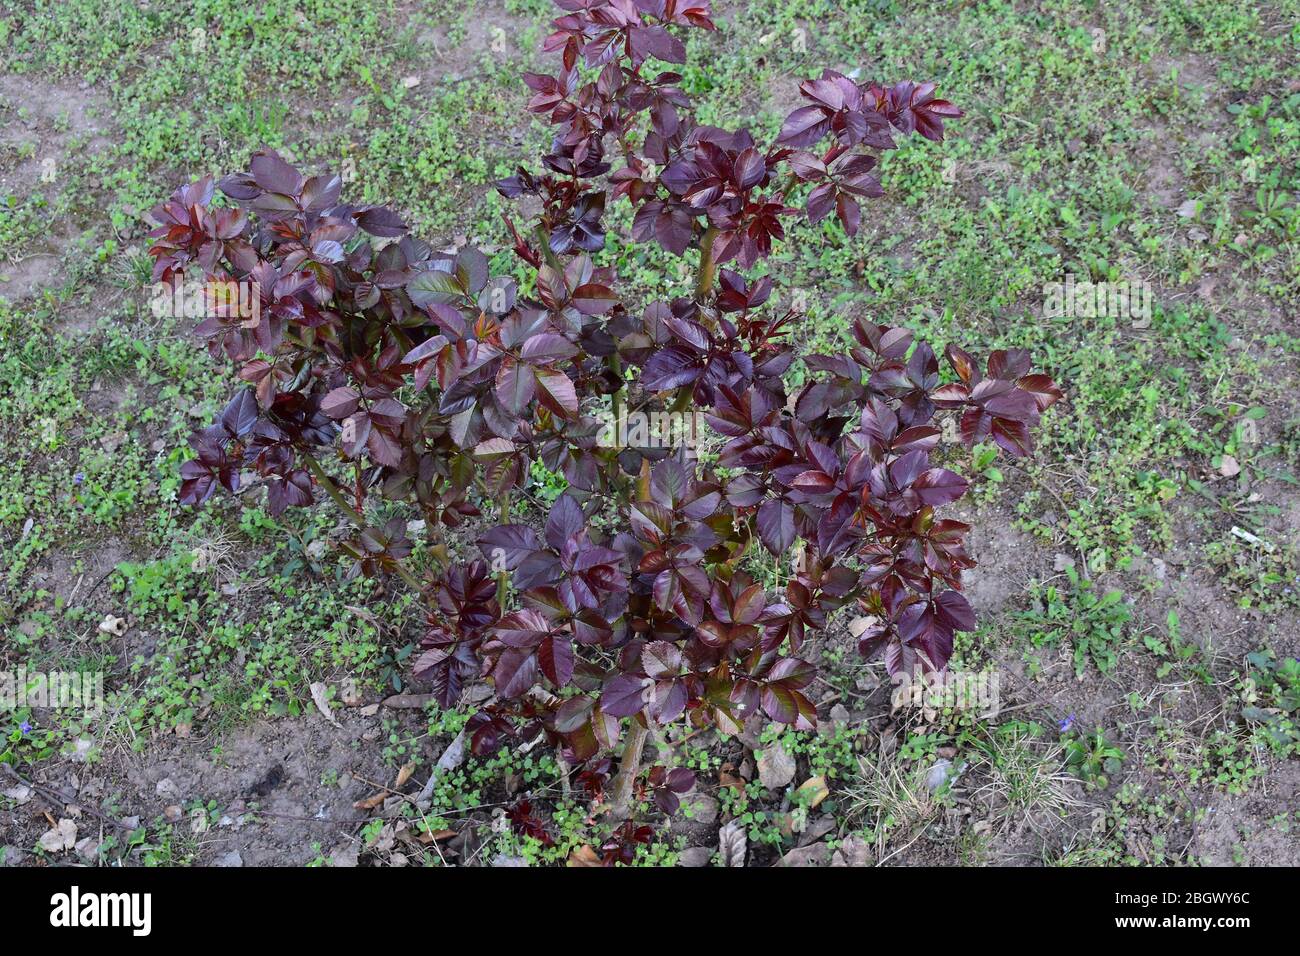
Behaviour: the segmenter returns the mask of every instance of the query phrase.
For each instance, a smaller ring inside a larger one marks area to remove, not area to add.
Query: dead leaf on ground
[[[722,827],[719,832],[719,851],[722,867],[744,867],[747,851],[747,835],[745,829],[738,821],[733,820]]]
[[[816,808],[830,793],[824,776],[819,775],[808,779],[796,790],[794,798],[797,805],[805,806],[809,809]]]
[[[336,728],[341,726],[332,713],[329,706],[328,687],[322,682],[314,682],[309,687],[312,699],[317,708],[327,721]]]
[[[864,867],[870,864],[872,857],[869,845],[863,837],[856,833],[852,833],[842,841],[841,845],[832,856],[830,866],[835,867]]]
[[[745,780],[735,773],[736,768],[733,763],[727,762],[720,765],[718,777],[720,787],[729,787],[738,790],[743,790],[745,785]]]
[[[599,867],[603,865],[599,856],[590,845],[582,845],[575,849],[568,858],[566,866],[571,867]]]
[[[759,780],[766,789],[773,790],[784,788],[793,780],[796,770],[795,758],[788,754],[779,741],[756,753],[756,757]]]
[[[366,810],[371,810],[380,806],[389,795],[385,792],[379,792],[367,798],[357,801],[353,805],[353,809]]]
[[[74,821],[64,818],[58,820],[54,826],[40,837],[38,845],[48,853],[60,853],[73,849],[77,841],[77,827]]]
[[[346,678],[340,683],[339,694],[340,701],[347,707],[358,707],[365,701],[358,689],[356,680],[353,678]]]
[[[392,789],[400,791],[405,784],[409,781],[413,774],[415,769],[415,762],[408,762],[402,766],[399,770],[394,784]]]
[[[416,799],[417,805],[421,805],[425,801],[430,800],[438,781],[444,773],[455,769],[463,762],[465,754],[465,735],[463,729],[448,745],[438,760],[426,783],[421,790]]]
[[[449,829],[440,829],[440,830],[421,832],[417,838],[419,842],[425,845],[449,839],[457,835],[457,831]]]
[[[402,709],[420,709],[434,699],[433,694],[397,694],[384,699],[382,705],[389,708]]]
[[[816,843],[810,845],[793,849],[784,855],[780,862],[779,866],[794,867],[824,866],[830,861],[830,850],[828,845],[824,843]]]
[[[696,868],[707,866],[713,856],[714,851],[707,847],[691,847],[684,850],[679,854],[678,865],[683,867]]]
[[[835,829],[837,825],[835,819],[830,814],[823,814],[808,822],[800,835],[799,842],[800,846],[808,845],[819,840]]]

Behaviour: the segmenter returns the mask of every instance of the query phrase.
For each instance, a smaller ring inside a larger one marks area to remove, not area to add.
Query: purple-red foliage
[[[683,720],[736,733],[750,713],[805,728],[817,719],[806,691],[817,670],[800,656],[806,639],[842,607],[870,617],[859,643],[863,655],[882,655],[890,671],[944,668],[957,631],[972,630],[976,618],[962,591],[967,525],[939,514],[968,490],[967,481],[939,463],[940,415],[953,415],[963,444],[991,440],[1013,457],[1030,453],[1033,426],[1061,393],[1022,350],[994,351],[983,367],[955,345],[944,354],[958,381],[942,385],[936,353],[906,330],[855,320],[847,353],[798,355],[785,334],[796,313],[772,308],[773,279],[741,274],[771,252],[795,214],[817,223],[833,213],[850,236],[859,230],[863,200],[882,196],[876,156],[906,133],[941,142],[946,121],[963,115],[928,83],[862,84],[830,70],[800,86],[808,104],[790,113],[775,141],[696,124],[678,73],[651,64],[685,62],[679,28],[713,29],[707,0],[558,0],[564,11],[544,45],[562,59],[555,75],[525,74],[532,111],[555,127],[541,171],[522,169],[498,186],[507,198],[529,193],[541,203],[535,224],[522,231],[506,218],[516,254],[536,279],[530,298],[472,247],[445,256],[414,236],[391,209],[342,202],[338,176],[305,176],[269,149],[217,185],[234,206],[216,207],[211,178],[183,188],[155,210],[155,280],[174,283],[197,269],[208,280],[256,282],[259,307],[254,321],[220,308],[198,327],[212,354],[232,360],[244,384],[216,424],[191,439],[197,456],[183,466],[182,503],[199,504],[251,471],[266,484],[271,512],[314,503],[322,477],[317,456],[347,467],[339,492],[362,525],[346,545],[358,574],[394,570],[412,550],[401,521],[369,527],[366,504],[375,496],[415,503],[432,532],[522,492],[536,460],[569,482],[547,514],[489,527],[478,540],[485,559],[447,566],[426,589],[428,623],[415,673],[450,707],[470,684],[487,679],[494,693],[466,728],[475,752],[491,751],[512,734],[546,732],[571,763],[589,762],[582,785],[600,792],[623,718],[660,725]],[[635,304],[618,291],[618,276],[590,259],[620,239],[605,229],[604,210],[624,200],[635,209],[631,237],[680,255],[699,248],[702,275],[697,295]],[[715,467],[661,449],[605,448],[597,439],[612,396],[624,408],[705,410],[710,427],[726,439]],[[743,569],[755,548],[799,559],[784,589],[772,594]],[[665,810],[688,781],[661,772],[648,785]],[[634,827],[601,849],[607,860],[625,859],[641,836]],[[526,802],[510,812],[516,829],[545,837]],[[791,393],[786,373],[800,357],[809,374]]]

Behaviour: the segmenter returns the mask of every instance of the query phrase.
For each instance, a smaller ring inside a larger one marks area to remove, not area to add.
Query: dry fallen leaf
[[[733,820],[722,827],[719,832],[719,852],[722,866],[729,867],[744,867],[747,850],[747,835],[743,826],[737,821]]]
[[[849,624],[849,629],[850,633],[854,638],[858,638],[870,628],[879,623],[879,618],[872,616],[858,616],[851,620]]]
[[[392,823],[386,823],[382,827],[379,833],[372,841],[371,846],[375,851],[382,853],[386,853],[392,850],[396,841],[396,830]]]
[[[310,686],[311,697],[318,710],[333,727],[341,727],[333,715],[329,707],[328,688],[323,682],[314,682]]]
[[[570,855],[566,865],[570,867],[601,867],[602,863],[600,857],[590,845],[582,845],[574,850]]]
[[[788,754],[780,742],[776,742],[756,754],[757,767],[759,779],[763,786],[770,790],[780,789],[786,786],[793,780],[796,770],[796,764],[794,758]]]
[[[690,847],[680,852],[678,859],[678,866],[690,868],[698,868],[708,866],[713,857],[715,851],[708,847]]]
[[[53,828],[41,836],[39,840],[40,847],[50,853],[58,853],[73,849],[76,843],[77,827],[74,821],[64,818],[57,821]]]
[[[381,805],[388,796],[387,792],[379,792],[363,800],[357,801],[353,804],[353,809],[366,810],[371,810]]]
[[[420,709],[434,699],[434,694],[397,694],[386,698],[381,702],[384,707],[399,709]]]
[[[863,837],[856,833],[851,833],[841,844],[832,857],[830,866],[835,867],[865,867],[871,862],[871,854],[869,846]]]
[[[1221,475],[1225,477],[1233,477],[1240,473],[1240,466],[1234,456],[1224,454],[1221,458],[1221,463],[1218,470]]]
[[[415,762],[408,762],[399,769],[393,789],[400,791],[404,784],[410,779],[414,772],[415,766]]]
[[[797,867],[824,866],[830,861],[830,847],[824,843],[815,843],[810,845],[793,849],[783,856],[779,865],[787,867]]]
[[[425,801],[430,800],[438,781],[443,774],[458,767],[463,761],[465,753],[465,735],[463,729],[451,742],[444,751],[437,762],[428,780],[416,798],[417,807]]]
[[[804,782],[795,792],[795,800],[797,805],[805,806],[809,809],[815,808],[830,794],[825,777],[820,775],[811,778]]]
[[[365,701],[358,689],[355,679],[351,678],[346,678],[340,683],[339,694],[340,701],[347,707],[356,707],[361,705]]]
[[[420,843],[425,845],[449,839],[457,835],[456,830],[446,829],[431,831],[426,831],[421,833],[416,837]]]

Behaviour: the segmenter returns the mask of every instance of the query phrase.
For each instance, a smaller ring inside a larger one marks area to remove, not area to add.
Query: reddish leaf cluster
[[[803,728],[816,722],[803,644],[841,607],[871,616],[859,649],[884,656],[890,671],[945,667],[955,632],[974,628],[974,613],[961,592],[966,524],[937,515],[968,488],[939,458],[940,414],[953,414],[965,445],[990,439],[1013,456],[1028,454],[1038,416],[1062,394],[1019,350],[993,352],[983,372],[963,349],[946,349],[957,382],[942,385],[936,353],[906,330],[857,320],[847,353],[802,355],[808,376],[792,394],[784,378],[798,356],[784,334],[797,313],[770,308],[774,282],[715,267],[732,259],[743,269],[770,253],[797,203],[814,223],[834,212],[850,235],[859,227],[861,199],[882,195],[871,150],[892,149],[895,132],[942,140],[944,120],[962,115],[927,84],[872,85],[829,71],[801,86],[809,104],[791,113],[776,142],[762,148],[749,132],[696,125],[677,73],[648,70],[651,61],[684,62],[676,27],[713,28],[706,0],[559,0],[564,10],[545,46],[562,54],[557,76],[527,75],[531,110],[556,126],[541,175],[523,169],[499,186],[506,196],[535,195],[542,205],[533,228],[522,233],[507,219],[517,257],[536,275],[530,298],[473,248],[437,255],[386,208],[342,204],[337,176],[305,177],[270,150],[255,154],[249,170],[219,183],[236,208],[216,207],[210,180],[183,188],[156,210],[156,279],[176,283],[196,268],[207,278],[256,283],[257,318],[211,315],[198,328],[213,353],[231,358],[246,383],[219,421],[192,439],[197,456],[183,467],[182,502],[196,505],[251,471],[267,485],[271,511],[310,504],[320,483],[353,512],[359,534],[345,545],[359,574],[401,570],[411,547],[401,522],[369,527],[366,504],[375,495],[417,504],[431,532],[512,500],[538,459],[569,484],[542,520],[494,525],[478,538],[485,560],[447,567],[427,589],[428,623],[415,673],[450,707],[469,684],[487,679],[494,693],[467,726],[473,750],[487,753],[515,733],[547,733],[592,792],[601,791],[623,718],[658,726],[682,719],[736,733],[751,713]],[[623,299],[613,270],[592,264],[609,240],[601,219],[608,204],[624,198],[635,207],[633,236],[678,254],[699,247],[702,276],[696,296],[636,305]],[[702,412],[725,441],[716,466],[702,466],[679,449],[611,447],[597,439],[610,407]],[[783,592],[770,594],[744,570],[756,547],[796,561]],[[665,810],[688,783],[661,767],[648,787]],[[350,473],[335,486],[315,458],[322,455]],[[511,812],[515,828],[539,835],[529,808]],[[638,838],[634,829],[604,850],[619,859]]]
[[[561,70],[555,75],[524,74],[533,95],[527,109],[550,119],[556,128],[551,152],[543,156],[543,165],[560,176],[534,176],[523,169],[500,185],[507,197],[535,193],[546,206],[541,222],[554,252],[602,248],[604,236],[598,221],[605,207],[605,191],[589,189],[580,182],[606,175],[613,166],[605,157],[606,142],[616,143],[624,165],[609,175],[613,199],[626,196],[636,207],[632,236],[639,241],[653,240],[679,256],[696,240],[700,223],[708,225],[707,244],[716,263],[734,260],[744,269],[771,253],[772,243],[784,237],[781,218],[800,211],[789,200],[802,183],[816,184],[803,201],[803,209],[814,224],[834,210],[850,236],[860,226],[860,200],[884,195],[879,182],[871,173],[878,160],[869,152],[896,148],[892,132],[917,133],[936,142],[943,139],[944,120],[962,116],[958,107],[934,96],[934,84],[899,83],[888,88],[828,70],[799,88],[809,104],[790,113],[776,142],[761,149],[747,130],[730,131],[695,124],[680,86],[681,74],[669,71],[652,74],[644,69],[650,57],[672,64],[685,63],[685,47],[665,29],[673,23],[713,29],[706,1],[682,10],[678,4],[627,0],[561,3],[571,14],[559,19],[545,47],[562,51]],[[581,66],[600,71],[583,81]],[[820,155],[808,150],[831,139]]]

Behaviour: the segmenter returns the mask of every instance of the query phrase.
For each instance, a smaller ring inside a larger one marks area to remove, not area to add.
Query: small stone
[[[170,823],[177,823],[182,819],[183,813],[181,806],[174,804],[164,808],[164,816]]]
[[[179,795],[179,790],[174,782],[169,778],[164,778],[157,783],[155,788],[157,795],[164,797],[173,797]]]
[[[214,862],[214,867],[229,868],[243,868],[243,861],[240,853],[236,850],[223,855],[217,858]]]

